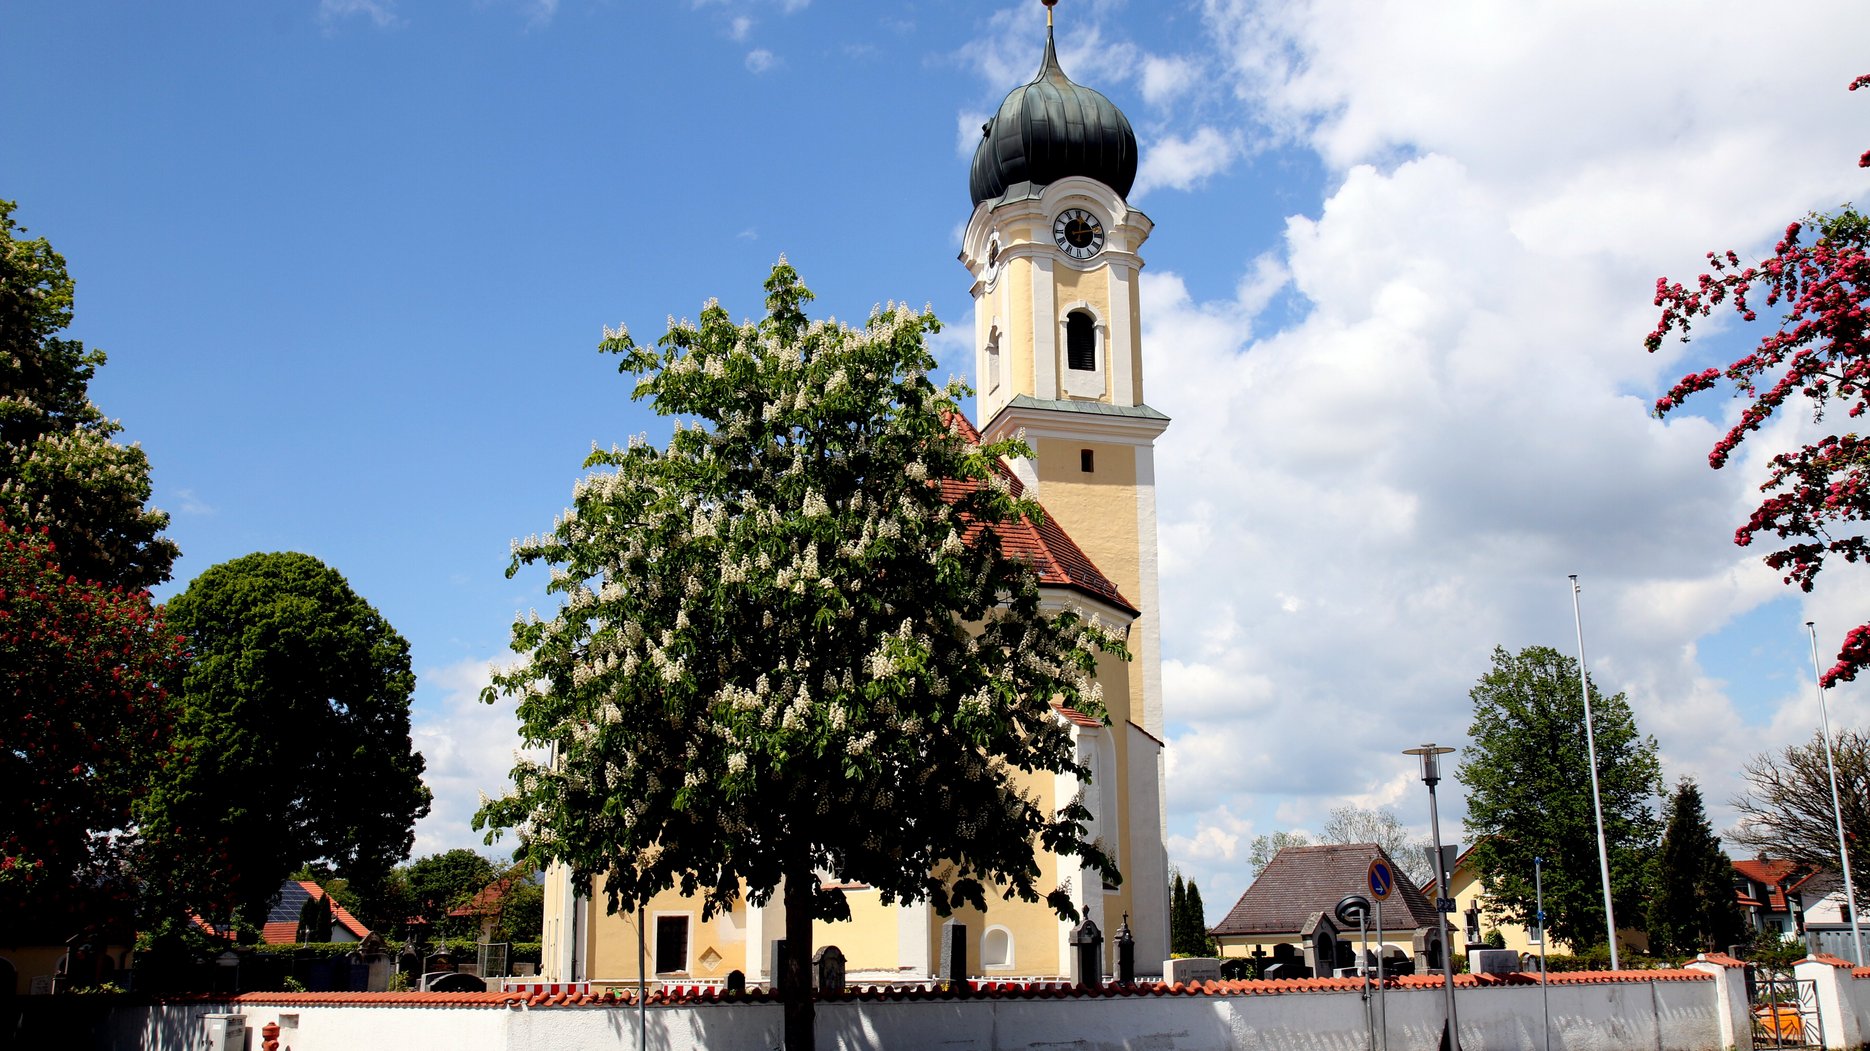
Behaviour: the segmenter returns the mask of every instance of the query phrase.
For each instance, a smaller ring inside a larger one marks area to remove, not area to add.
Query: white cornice
[[[993,441],[1024,431],[1028,438],[1089,439],[1129,445],[1151,445],[1170,423],[1169,419],[1151,410],[1149,415],[1120,414],[1096,411],[1045,407],[1016,400],[1002,408],[981,430],[984,438]]]

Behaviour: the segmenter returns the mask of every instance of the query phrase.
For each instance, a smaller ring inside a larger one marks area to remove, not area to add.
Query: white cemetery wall
[[[1335,1051],[1366,1046],[1365,1013],[1356,982],[1310,981],[1288,983],[1225,983],[1199,995],[977,996],[968,999],[821,1001],[816,1010],[820,1051],[905,1051],[937,1047],[950,1051],[1018,1051],[1065,1040],[1091,1047],[1154,1047],[1169,1051]],[[297,1051],[351,1051],[374,1047],[445,1047],[459,1051],[560,1051],[573,1047],[633,1047],[638,1013],[629,1005],[508,1005],[405,994],[373,999],[359,994],[321,998],[302,993],[300,998],[253,996],[222,1003],[123,1009],[103,1046],[119,1051],[196,1051],[204,1013],[228,1011],[244,1014],[252,1033],[271,1021],[282,1024],[281,1046]],[[1715,980],[1656,980],[1634,971],[1611,981],[1564,979],[1547,987],[1554,1046],[1573,1051],[1705,1051],[1722,1047]],[[774,1047],[782,1040],[782,1011],[776,1003],[652,1005],[648,1012],[650,1046],[665,1051]],[[1458,986],[1462,1044],[1466,1051],[1540,1051],[1544,1049],[1541,991],[1537,984]],[[1390,1051],[1433,1051],[1441,1034],[1443,991],[1425,979],[1404,979],[1411,984],[1386,993]],[[1870,981],[1850,981],[1851,994],[1870,997]]]

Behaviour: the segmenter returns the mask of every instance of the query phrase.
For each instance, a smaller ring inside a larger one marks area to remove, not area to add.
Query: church
[[[1072,857],[1040,855],[1045,872],[1104,933],[1105,974],[1117,973],[1116,930],[1128,921],[1138,976],[1158,974],[1169,952],[1169,891],[1165,843],[1164,728],[1158,600],[1154,443],[1170,420],[1144,402],[1139,275],[1151,221],[1125,201],[1137,174],[1137,139],[1125,115],[1101,93],[1069,80],[1057,59],[1048,1],[1046,37],[1038,74],[1009,94],[984,129],[968,175],[972,209],[960,257],[972,283],[978,430],[990,440],[1022,432],[1033,455],[1004,465],[1008,473],[1045,507],[1048,518],[1022,545],[1049,593],[1126,629],[1131,662],[1099,662],[1108,724],[1065,710],[1081,762],[1094,772],[1087,786],[1067,776],[1037,778],[1027,787],[1054,807],[1084,795],[1097,837],[1125,876],[1115,887]],[[699,903],[671,890],[649,901],[639,914],[607,914],[601,905],[573,893],[568,873],[548,872],[542,974],[549,981],[627,986],[639,978],[639,947],[649,981],[673,985],[718,985],[736,969],[753,985],[773,981],[774,949],[786,926],[779,896],[762,907],[742,901],[704,921]],[[940,967],[944,924],[964,925],[967,973],[978,980],[1080,979],[1071,943],[1072,928],[1042,902],[1004,901],[942,917],[926,904],[885,904],[861,886],[844,885],[851,920],[815,923],[814,945],[839,947],[852,982],[915,982],[933,979]]]

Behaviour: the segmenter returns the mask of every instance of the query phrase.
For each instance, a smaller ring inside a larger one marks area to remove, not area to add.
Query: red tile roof
[[[1744,859],[1731,862],[1733,869],[1747,880],[1765,887],[1769,898],[1764,902],[1746,892],[1751,888],[1736,887],[1736,897],[1743,906],[1763,908],[1770,912],[1789,912],[1786,891],[1796,891],[1818,873],[1803,869],[1798,863],[1785,859]]]
[[[1050,514],[1045,514],[1040,522],[1012,521],[997,523],[991,527],[1005,554],[1025,561],[1033,566],[1043,584],[1071,588],[1133,614],[1140,612],[1083,552]],[[941,484],[944,499],[952,502],[964,495],[978,490],[982,483],[970,480],[944,480]],[[979,442],[981,436],[969,420],[957,414],[950,419],[956,431],[969,441]],[[1013,496],[1024,496],[1023,484],[1003,463],[996,465],[995,471],[1008,482]],[[973,538],[975,527],[969,529],[968,540]]]

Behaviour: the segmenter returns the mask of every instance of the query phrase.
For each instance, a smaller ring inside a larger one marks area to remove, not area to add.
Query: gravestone
[[[828,945],[818,950],[813,956],[814,972],[814,988],[821,991],[842,992],[846,987],[845,972],[845,956],[836,945]]]
[[[1317,976],[1333,974],[1337,966],[1338,929],[1334,920],[1329,914],[1321,911],[1311,913],[1300,932],[1305,946],[1305,962]]]
[[[967,929],[963,923],[951,920],[942,924],[939,978],[943,981],[959,986],[967,980]]]
[[[477,976],[456,972],[441,972],[429,976],[427,987],[430,992],[456,993],[465,992],[486,992],[486,982]]]
[[[1502,975],[1515,973],[1519,968],[1519,958],[1517,953],[1511,950],[1503,949],[1481,948],[1471,952],[1468,957],[1469,971],[1476,974]]]
[[[1297,948],[1289,943],[1280,943],[1275,945],[1270,962],[1264,965],[1263,976],[1269,979],[1286,980],[1313,977],[1312,969],[1304,964]]]
[[[1123,914],[1116,938],[1118,961],[1118,981],[1125,985],[1135,984],[1135,944],[1133,935],[1128,924],[1128,912]]]
[[[1079,984],[1093,988],[1101,987],[1103,975],[1103,936],[1093,919],[1087,916],[1083,923],[1072,932],[1071,939]]]
[[[1164,983],[1171,985],[1178,983],[1189,984],[1197,982],[1217,981],[1222,979],[1221,961],[1214,958],[1181,958],[1164,961]]]
[[[786,947],[787,943],[785,939],[777,939],[772,943],[769,965],[769,988],[775,992],[784,992],[788,987],[788,980],[786,972]]]
[[[1413,946],[1416,959],[1424,963],[1424,974],[1442,969],[1442,938],[1439,926],[1417,928],[1413,938]]]

